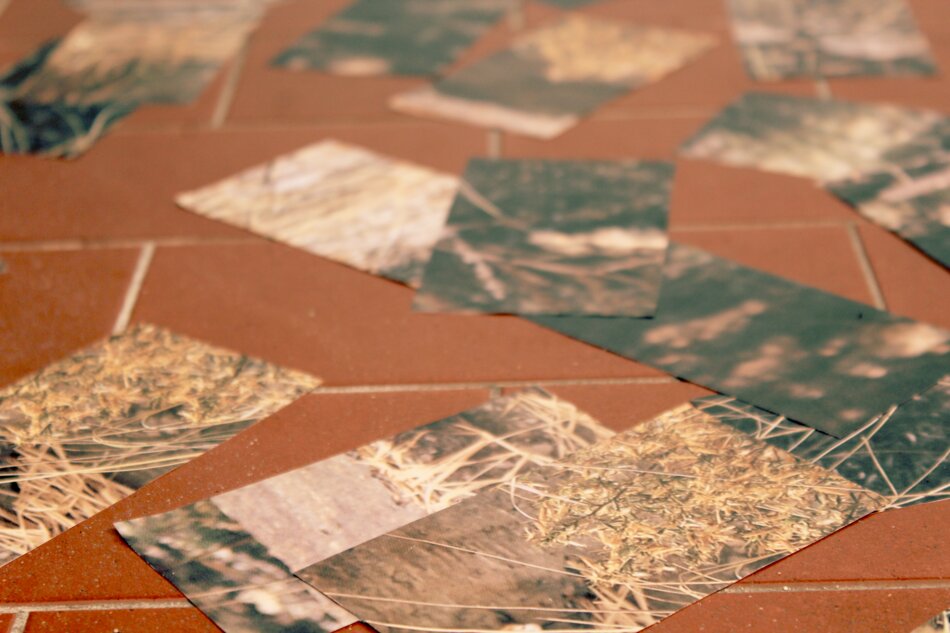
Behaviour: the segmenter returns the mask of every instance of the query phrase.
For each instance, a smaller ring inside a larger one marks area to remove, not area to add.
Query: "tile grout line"
[[[150,243],[158,247],[211,246],[260,243],[263,238],[251,237],[236,237],[232,238],[220,237],[165,237],[163,238],[126,238],[81,240],[77,239],[22,241],[0,241],[0,252],[30,252],[133,248],[141,248]],[[670,228],[671,232],[706,232],[748,230],[769,230],[827,228],[844,228],[853,223],[845,220],[837,221],[826,221],[787,222],[755,224],[751,223],[697,224]]]
[[[883,581],[879,580],[859,581],[825,582],[761,583],[745,583],[733,585],[724,589],[721,593],[736,594],[781,593],[832,592],[841,591],[893,591],[916,590],[950,589],[950,579],[944,579],[927,580]]]
[[[212,246],[223,245],[236,245],[254,243],[260,243],[263,238],[251,237],[227,238],[175,237],[148,239],[144,238],[84,240],[46,240],[11,242],[0,242],[0,253],[7,252],[41,252],[135,248],[142,248],[150,243],[158,247]]]
[[[867,286],[872,297],[874,306],[882,310],[887,310],[887,305],[881,288],[873,269],[873,267],[857,228],[853,222],[847,225],[848,234],[858,263]]]
[[[382,393],[413,391],[441,391],[465,389],[486,389],[490,391],[497,389],[540,386],[545,387],[570,386],[591,386],[671,384],[682,382],[671,376],[648,377],[571,379],[551,379],[472,382],[440,383],[429,384],[421,383],[362,385],[319,386],[310,393],[319,394]]]
[[[224,125],[228,116],[236,94],[240,78],[246,64],[250,42],[250,34],[244,41],[233,61],[233,65],[229,72],[216,104],[209,123],[211,129],[221,129]]]
[[[8,629],[8,633],[24,633],[29,618],[30,612],[28,611],[21,611],[16,613],[16,614]]]
[[[123,334],[128,325],[133,311],[155,252],[156,246],[154,242],[149,241],[143,245],[122,305],[112,331],[113,335]]]
[[[110,600],[91,602],[60,602],[38,603],[25,603],[5,605],[0,604],[0,614],[26,614],[38,612],[93,611],[170,609],[189,608],[194,606],[185,598],[175,599],[144,600],[140,599],[118,600]]]

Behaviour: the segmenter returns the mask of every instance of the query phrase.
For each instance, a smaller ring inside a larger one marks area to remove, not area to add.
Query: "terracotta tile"
[[[719,593],[688,607],[648,630],[652,633],[715,633],[799,631],[830,633],[897,633],[911,630],[950,603],[950,589],[930,589],[923,590],[844,591],[752,594],[743,595]]]
[[[720,230],[671,229],[671,238],[698,247],[728,259],[857,301],[871,304],[872,298],[845,227],[812,227],[808,228]]]
[[[93,611],[68,611],[31,613],[24,633],[61,633],[65,631],[78,631],[109,633],[166,633],[170,631],[207,632],[221,631],[197,609],[193,607],[171,609],[141,609]]]
[[[889,310],[946,328],[950,328],[950,277],[944,268],[895,235],[877,226],[868,224],[860,228],[860,234],[876,277],[884,295]]]
[[[413,292],[405,287],[275,243],[194,248],[158,249],[133,318],[160,324],[189,335],[257,355],[319,376],[329,385],[387,384],[618,377],[660,375],[654,370],[577,342],[515,317],[413,313],[410,308]]]
[[[0,569],[0,603],[91,600],[175,598],[181,595],[128,547],[111,526],[114,521],[165,511],[317,460],[401,430],[439,419],[478,404],[488,397],[484,390],[339,395],[323,394],[304,398],[193,461],[148,484],[133,495]]]
[[[623,431],[641,422],[647,421],[665,411],[690,401],[714,393],[706,389],[686,382],[673,382],[672,383],[646,384],[570,385],[561,385],[545,387],[551,393],[576,405],[580,409],[615,431]]]
[[[0,614],[0,631],[6,632],[9,631],[14,621],[14,615]]]
[[[247,238],[250,234],[177,208],[172,197],[184,190],[202,186],[281,154],[324,138],[333,137],[443,170],[461,172],[469,156],[485,150],[485,135],[438,123],[416,122],[401,125],[344,126],[268,129],[212,130],[172,133],[139,132],[109,135],[79,161],[65,162],[25,156],[0,156],[0,241],[43,239],[200,236]]]
[[[82,15],[70,9],[61,0],[11,0],[8,6],[0,15],[0,46],[25,46],[25,53],[34,46],[64,34],[82,19]]]
[[[857,213],[809,179],[769,173],[753,169],[743,169],[718,165],[711,162],[678,158],[671,203],[671,222],[673,226],[682,227],[693,225],[744,224],[761,225],[786,223],[865,222]]]
[[[771,583],[867,580],[950,579],[950,551],[946,546],[946,526],[950,516],[950,501],[942,501],[874,514],[757,573],[748,580],[753,583]]]
[[[700,116],[668,117],[646,116],[642,117],[615,119],[599,118],[587,119],[555,139],[546,141],[505,133],[502,140],[502,153],[505,157],[521,158],[634,159],[672,159],[679,145],[701,127],[706,120]]]
[[[6,272],[0,275],[0,348],[0,385],[12,382],[74,351],[110,334],[122,303],[138,256],[138,250],[94,250],[96,251],[0,253],[0,257],[6,264]]]

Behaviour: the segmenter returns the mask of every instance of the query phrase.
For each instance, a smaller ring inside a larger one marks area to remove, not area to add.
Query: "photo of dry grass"
[[[547,466],[573,452],[610,436],[611,432],[569,403],[535,389],[493,399],[481,406],[313,464],[214,497],[208,501],[167,513],[116,524],[130,545],[201,608],[209,604],[208,615],[226,630],[245,631],[264,617],[244,600],[207,602],[203,596],[229,596],[235,586],[252,597],[278,590],[299,592],[291,573],[476,495],[482,489],[502,483],[532,468]],[[245,565],[226,552],[215,554],[216,548],[231,551],[235,541],[255,556],[255,565]],[[191,560],[220,560],[215,573],[192,569]],[[260,587],[242,570],[264,568]],[[233,562],[239,569],[226,569]]]
[[[414,285],[419,283],[425,263],[444,223],[457,188],[457,177],[382,155],[360,147],[328,139],[306,147],[203,188],[181,194],[175,199],[181,207],[207,217],[225,222],[362,270]]]
[[[686,404],[623,433],[580,450],[554,464],[526,472],[471,499],[298,572],[301,577],[382,632],[440,631],[551,630],[636,631],[655,623],[671,613],[791,553],[885,505],[888,500],[845,479],[833,471],[809,463],[721,423]]]
[[[757,80],[777,80],[796,77],[812,78],[871,75],[930,75],[936,71],[927,40],[920,31],[905,0],[729,0],[734,34],[739,45],[749,74]]]
[[[680,149],[685,156],[818,180],[833,193],[855,207],[865,217],[893,231],[945,266],[950,266],[950,159],[947,148],[950,137],[950,118],[939,113],[880,104],[867,104],[750,92],[726,108]]]
[[[666,230],[673,164],[661,162],[472,159],[468,165],[446,225],[428,263],[420,291],[415,296],[413,309],[429,312],[491,312],[525,314],[586,314],[606,316],[651,316],[655,310],[668,241]]]
[[[274,60],[274,65],[295,69],[317,69],[336,74],[362,76],[387,74],[394,75],[430,75],[438,72],[451,63],[479,37],[511,8],[510,0],[414,0],[407,2],[379,2],[375,0],[357,0],[320,25],[316,30],[306,34]]]
[[[300,397],[320,384],[316,378],[182,337],[150,325],[138,325],[126,333],[82,351],[0,391],[0,562],[8,562],[124,497],[157,476],[197,456]]]
[[[296,633],[330,633],[355,622],[355,617],[302,581],[293,576],[284,564],[270,555],[265,548],[210,501],[203,501],[171,512],[116,524],[121,535],[147,562],[180,590],[197,607],[226,633],[258,633],[264,631],[292,631]]]
[[[152,3],[119,3],[110,10],[95,11],[65,36],[34,74],[21,85],[18,97],[37,103],[99,104],[104,103],[189,103],[198,96],[222,64],[235,54],[256,24],[261,10],[253,3],[225,3],[211,4],[178,2]]]
[[[665,267],[659,309],[653,319],[558,316],[530,317],[534,321],[567,335],[660,369],[843,439],[863,426],[868,420],[908,400],[937,382],[946,372],[950,349],[950,332],[756,270],[691,247],[672,242]]]
[[[53,157],[73,158],[88,150],[112,125],[143,103],[189,103],[199,96],[223,63],[237,53],[259,18],[264,3],[254,0],[234,2],[188,2],[181,0],[118,2],[110,0],[84,3],[78,7],[89,15],[61,39],[48,42],[6,71],[0,81],[0,148],[6,154],[30,153]]]
[[[712,396],[693,402],[694,406],[722,422],[791,453],[809,462],[835,471],[845,478],[887,498],[892,509],[950,498],[950,431],[946,422],[950,417],[950,375],[934,386],[907,402],[871,419],[846,437],[839,439],[726,396]]]
[[[607,101],[632,89],[658,80],[699,56],[715,43],[713,36],[701,33],[605,21],[574,14],[523,34],[506,50],[454,72],[431,86],[396,95],[390,102],[393,109],[420,116],[434,116],[541,138],[555,137],[577,123],[580,117]]]

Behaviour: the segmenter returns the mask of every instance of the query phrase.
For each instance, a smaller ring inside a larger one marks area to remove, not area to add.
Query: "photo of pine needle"
[[[293,575],[282,562],[272,557],[263,546],[211,502],[203,501],[167,513],[115,524],[121,535],[147,562],[180,590],[199,609],[227,633],[258,633],[264,631],[292,631],[296,633],[330,633],[355,622],[355,618],[333,602]]]
[[[729,0],[733,29],[750,76],[759,80],[777,80],[796,77],[814,78],[871,75],[931,75],[936,70],[927,40],[917,27],[910,9],[905,0]]]
[[[457,177],[334,140],[326,140],[305,147],[205,187],[177,195],[176,202],[183,208],[363,270],[415,286],[419,284],[424,266],[443,226],[458,185]]]
[[[157,476],[197,456],[318,386],[317,378],[194,341],[150,325],[138,325],[126,333],[86,349],[0,391],[0,561],[7,562],[124,497]]]
[[[886,505],[887,499],[846,480],[833,471],[806,462],[721,423],[686,404],[626,432],[576,452],[550,466],[530,470],[475,497],[297,573],[367,623],[383,631],[446,631],[549,630],[636,631]]]
[[[846,437],[839,439],[726,396],[711,396],[694,402],[695,406],[709,415],[760,440],[781,448],[809,462],[835,471],[847,479],[888,498],[890,509],[950,498],[950,430],[947,425],[950,414],[950,377],[944,377],[939,383],[914,398],[871,419]]]
[[[478,491],[498,484],[536,467],[546,466],[574,451],[610,436],[611,432],[569,403],[535,389],[493,399],[481,406],[362,447],[168,513],[126,521],[115,526],[134,549],[164,575],[229,633],[254,629],[274,613],[264,612],[257,602],[288,599],[287,592],[299,597],[299,580],[291,573],[476,495]],[[342,622],[344,617],[339,614],[314,619],[318,622]],[[240,543],[243,555],[235,557],[233,543]]]

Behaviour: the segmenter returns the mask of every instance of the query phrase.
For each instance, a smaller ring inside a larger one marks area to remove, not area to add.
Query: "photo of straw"
[[[809,462],[834,470],[847,479],[887,498],[891,509],[950,498],[950,431],[946,422],[950,417],[950,377],[945,376],[940,382],[907,402],[874,417],[846,437],[838,439],[812,428],[790,421],[727,396],[712,396],[693,402],[694,406],[720,421],[791,453]]]
[[[0,391],[0,562],[8,562],[121,499],[158,476],[199,455],[307,393],[320,383],[316,378],[192,340],[150,325],[138,325],[127,332],[80,352]]]
[[[820,466],[816,466],[721,423],[686,404],[544,467],[533,469],[461,503],[302,570],[297,574],[376,629],[386,632],[540,630],[637,631],[887,504],[887,500]]]

